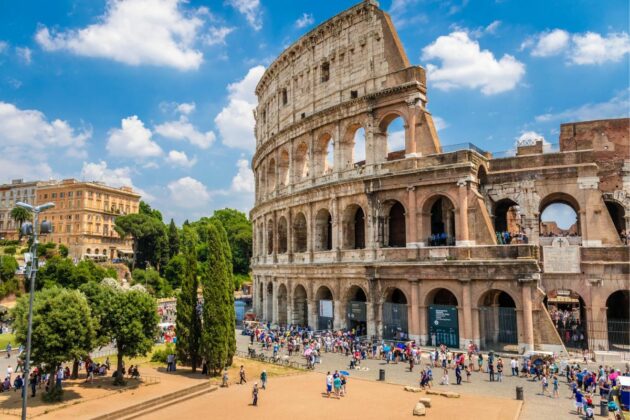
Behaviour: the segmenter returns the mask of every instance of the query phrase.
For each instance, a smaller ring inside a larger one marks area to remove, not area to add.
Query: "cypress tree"
[[[236,316],[234,308],[234,289],[232,255],[232,253],[226,230],[220,221],[216,219],[211,219],[211,223],[213,223],[217,229],[224,258],[226,262],[226,277],[228,280],[228,286],[225,297],[225,304],[227,307],[232,308],[230,312],[230,322],[229,327],[233,333],[228,338],[228,361],[231,366],[233,357],[236,352],[236,340],[235,336],[236,320]]]
[[[201,322],[200,315],[197,310],[197,302],[198,304],[197,291],[199,286],[199,282],[197,274],[197,261],[196,248],[197,242],[195,230],[185,226],[183,232],[183,255],[185,260],[182,279],[181,289],[177,301],[177,317],[176,321],[177,341],[176,346],[178,357],[182,361],[191,363],[192,371],[195,372],[199,361],[201,333]]]
[[[204,301],[202,313],[202,320],[203,324],[201,345],[202,353],[206,358],[209,372],[214,375],[218,375],[221,371],[230,361],[230,340],[235,334],[232,323],[234,308],[229,305],[229,297],[231,280],[227,275],[228,269],[220,233],[214,224],[208,224],[206,228],[207,234],[208,257],[203,266],[201,280]]]

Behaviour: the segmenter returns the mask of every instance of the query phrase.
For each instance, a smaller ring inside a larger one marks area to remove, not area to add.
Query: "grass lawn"
[[[0,350],[5,350],[8,343],[10,342],[13,348],[16,349],[18,345],[17,345],[14,334],[4,333],[0,335]]]

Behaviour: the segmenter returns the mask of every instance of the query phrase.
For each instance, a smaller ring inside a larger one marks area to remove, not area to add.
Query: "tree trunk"
[[[76,358],[73,362],[72,372],[71,375],[71,379],[77,379],[79,374],[79,362]]]

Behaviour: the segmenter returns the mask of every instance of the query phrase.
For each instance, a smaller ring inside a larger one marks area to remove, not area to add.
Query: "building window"
[[[327,82],[330,78],[330,63],[326,62],[322,64],[321,69],[321,81],[322,83]]]

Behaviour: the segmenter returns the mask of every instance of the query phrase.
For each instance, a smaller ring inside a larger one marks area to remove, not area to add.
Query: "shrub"
[[[167,343],[165,346],[157,348],[151,355],[151,362],[167,363],[167,356],[170,354],[175,354],[176,352],[175,345],[172,343]]]

